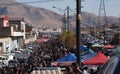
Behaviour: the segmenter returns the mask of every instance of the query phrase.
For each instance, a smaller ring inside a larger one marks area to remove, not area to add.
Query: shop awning
[[[34,70],[30,73],[33,74],[63,74],[61,70]]]

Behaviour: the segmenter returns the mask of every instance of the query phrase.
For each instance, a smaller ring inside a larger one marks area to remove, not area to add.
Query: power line
[[[105,4],[104,0],[100,0],[100,4],[99,13],[98,20],[98,24],[101,26],[105,24],[106,28],[107,26],[107,20],[106,13]],[[105,22],[103,23],[102,24],[101,16],[103,16]]]
[[[20,2],[22,3],[29,4],[34,3],[38,3],[51,2],[62,1],[64,0],[42,0],[40,1],[34,1],[24,2]]]
[[[8,3],[4,3],[0,4],[1,5],[13,5],[21,3],[28,4],[30,4],[35,3],[33,4],[38,3],[42,3],[51,2],[62,1],[64,0],[42,0],[40,1],[32,1],[24,2],[20,2]]]

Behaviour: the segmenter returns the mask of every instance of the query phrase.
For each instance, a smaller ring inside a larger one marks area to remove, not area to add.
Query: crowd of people
[[[9,67],[9,66],[2,67],[0,70],[0,73],[3,74],[29,74],[35,69],[37,68],[35,67],[49,67],[53,66],[50,64],[59,58],[65,56],[65,50],[61,43],[57,40],[55,39],[50,39],[48,42],[40,43],[39,46],[35,46],[32,48],[33,52],[31,54],[30,52],[30,57],[28,58],[17,58],[17,59],[19,63],[16,67],[10,68]],[[34,45],[34,43],[30,43],[33,45]],[[26,47],[29,46],[28,44]]]
[[[62,45],[58,39],[50,39],[46,42],[42,42],[44,43],[36,44],[39,46],[33,46],[31,50],[34,52],[30,53],[30,57],[28,58],[17,58],[17,59],[19,63],[16,67],[12,68],[7,67],[7,66],[0,69],[0,73],[3,74],[29,74],[35,69],[38,67],[52,67],[51,63],[55,61],[59,58],[63,57],[69,52],[68,50],[64,48],[63,43]],[[87,69],[89,68],[82,66],[84,67],[78,67],[80,66],[76,63],[73,63],[72,65],[65,67],[66,69],[64,73],[67,74],[97,74],[97,71],[99,70],[98,68],[95,72],[93,69],[89,70]],[[31,43],[31,45],[36,45],[33,43]],[[90,48],[91,48],[89,44],[88,46]],[[30,45],[26,45],[26,47],[28,46]]]

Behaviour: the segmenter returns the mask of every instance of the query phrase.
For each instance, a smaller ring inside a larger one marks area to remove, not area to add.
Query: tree
[[[70,49],[74,47],[76,43],[76,37],[73,35],[68,35],[66,38],[65,43],[65,47],[68,49]]]
[[[65,32],[61,33],[60,38],[61,41],[67,49],[69,49],[73,47],[75,44],[76,43],[75,39],[76,41],[75,37],[74,32],[70,31],[63,31]]]

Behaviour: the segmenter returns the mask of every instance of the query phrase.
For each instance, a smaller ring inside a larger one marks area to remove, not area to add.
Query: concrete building
[[[40,34],[44,35],[45,36],[55,35],[59,35],[62,31],[62,29],[60,28],[39,28],[39,30],[38,30]]]
[[[0,27],[9,27],[8,21],[8,17],[5,15],[0,15]]]
[[[0,15],[0,54],[5,53],[9,53],[12,49],[19,48],[23,47],[23,45],[28,43],[31,42],[35,41],[36,39],[36,33],[35,35],[31,35],[32,27],[32,26],[27,25],[26,27],[26,21],[25,23],[24,18],[9,18],[5,15]]]
[[[8,17],[4,15],[0,15],[0,54],[3,52],[9,52],[11,49],[11,37],[10,39],[11,33],[11,27],[9,27],[8,18]]]
[[[13,49],[16,48],[21,48],[23,46],[25,39],[25,23],[24,18],[9,18],[9,24],[11,27],[11,31],[12,45],[13,43],[12,47]]]

